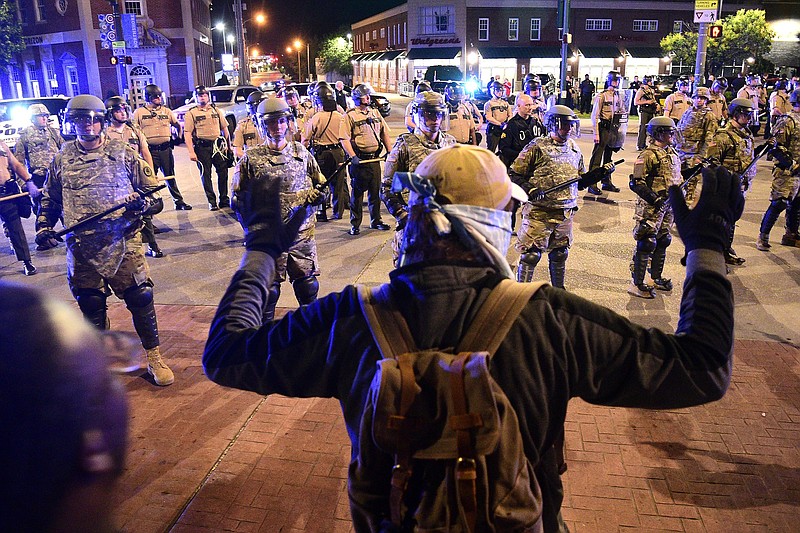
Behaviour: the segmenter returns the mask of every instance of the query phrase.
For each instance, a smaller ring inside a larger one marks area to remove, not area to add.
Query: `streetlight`
[[[299,40],[295,40],[294,42],[294,46],[297,51],[297,67],[298,83],[300,80],[300,70],[301,66],[300,57],[300,52],[302,44]]]

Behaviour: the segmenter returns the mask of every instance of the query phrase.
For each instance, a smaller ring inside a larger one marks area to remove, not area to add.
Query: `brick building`
[[[8,0],[21,26],[26,47],[0,77],[0,91],[5,98],[91,93],[103,98],[111,94],[129,93],[133,102],[140,102],[141,90],[147,83],[156,83],[169,95],[181,98],[199,82],[212,84],[214,80],[211,43],[210,0],[119,0],[119,12],[135,15],[136,39],[131,39],[132,28],[128,28],[126,52],[132,59],[131,65],[111,65],[111,49],[103,47],[99,16],[111,14],[112,10],[109,0]],[[122,71],[127,82],[123,83]]]
[[[368,81],[380,90],[393,91],[398,84],[417,78],[422,79],[428,67],[434,65],[456,65],[469,79],[473,76],[485,85],[491,77],[519,82],[528,72],[559,77],[562,32],[557,23],[559,0],[409,0],[406,4],[352,24],[354,81]],[[694,2],[683,0],[662,0],[658,2],[639,0],[571,0],[570,31],[572,38],[567,75],[582,77],[588,73],[592,79],[602,79],[609,70],[616,69],[628,77],[693,69],[694,65],[674,64],[660,53],[660,40],[670,32],[683,30],[694,18]],[[763,0],[727,0],[722,3],[724,16],[744,8],[760,8]]]

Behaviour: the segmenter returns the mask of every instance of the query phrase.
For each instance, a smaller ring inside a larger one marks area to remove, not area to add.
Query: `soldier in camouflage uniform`
[[[793,91],[790,97],[791,110],[777,121],[774,130],[775,136],[779,146],[787,150],[794,162],[793,168],[782,169],[776,164],[773,170],[773,179],[770,197],[771,203],[762,219],[759,238],[756,245],[759,250],[766,251],[770,250],[769,234],[782,211],[786,210],[785,233],[781,241],[782,245],[800,247],[800,235],[798,231],[800,224],[800,195],[798,191],[800,187],[800,88]]]
[[[637,297],[651,299],[655,297],[655,290],[671,291],[673,287],[671,280],[664,278],[662,274],[666,256],[666,250],[671,242],[670,228],[673,222],[672,212],[667,202],[667,190],[672,185],[680,185],[682,181],[679,154],[673,147],[675,142],[676,128],[673,120],[664,116],[651,119],[647,126],[647,131],[652,141],[636,160],[630,182],[630,188],[637,194],[634,221],[633,237],[636,242],[636,247],[631,264],[632,280],[626,292]],[[653,285],[645,284],[645,275],[649,264]]]
[[[158,385],[170,385],[174,380],[173,373],[161,358],[157,322],[153,298],[153,284],[143,252],[140,233],[142,212],[157,212],[164,206],[159,197],[154,202],[141,195],[159,185],[151,168],[127,143],[107,137],[104,131],[106,108],[99,98],[89,95],[72,97],[67,106],[64,121],[65,132],[77,135],[77,139],[64,145],[50,166],[37,221],[37,244],[53,245],[55,236],[52,227],[62,214],[67,228],[86,217],[123,203],[129,207],[125,210],[118,210],[91,224],[67,234],[67,280],[71,291],[85,317],[99,329],[108,329],[106,300],[111,291],[124,300],[133,318],[133,323],[147,354],[148,371]]]
[[[677,126],[681,136],[675,144],[683,169],[695,166],[704,158],[718,128],[718,122],[715,115],[707,105],[710,94],[708,89],[704,87],[696,87],[693,96],[693,106],[684,113]],[[699,175],[692,178],[687,185],[686,192],[687,203],[693,198],[696,186],[700,179]]]
[[[26,166],[33,182],[39,189],[43,186],[49,166],[64,140],[57,129],[49,125],[50,111],[42,104],[33,104],[28,107],[32,124],[22,131],[14,148],[14,155],[19,162]],[[37,212],[39,204],[38,196],[34,201]]]
[[[423,91],[414,98],[414,107],[416,128],[414,133],[403,133],[398,136],[392,149],[387,156],[381,186],[381,198],[390,214],[395,217],[397,224],[392,244],[393,254],[396,267],[403,238],[403,232],[408,216],[408,205],[401,192],[392,192],[392,184],[395,172],[414,172],[425,157],[434,151],[458,143],[454,137],[443,131],[443,122],[449,118],[448,108],[442,95],[432,91]]]
[[[720,126],[727,118],[727,102],[724,94],[728,87],[728,81],[724,78],[718,78],[713,81],[710,91],[708,106],[714,114]]]
[[[292,112],[286,101],[277,97],[267,97],[260,102],[257,112],[257,123],[262,136],[265,140],[264,144],[248,149],[241,161],[235,168],[232,186],[234,196],[250,189],[255,181],[265,181],[279,180],[281,184],[281,205],[287,215],[296,206],[315,204],[323,196],[315,186],[324,184],[325,180],[314,158],[301,143],[293,140],[296,126]],[[267,301],[263,313],[263,323],[272,321],[280,294],[280,285],[288,277],[299,305],[307,305],[316,300],[319,288],[317,278],[319,274],[315,233],[315,217],[311,213],[304,222],[295,241],[290,248],[276,259],[276,276],[269,289]]]
[[[756,166],[751,167],[746,176],[741,175],[750,164],[754,157],[753,135],[748,127],[751,122],[755,108],[750,100],[742,98],[734,98],[728,108],[729,121],[725,127],[718,129],[713,141],[707,152],[708,158],[716,158],[728,170],[736,175],[740,175],[745,198],[756,173]],[[735,225],[731,225],[728,248],[724,252],[726,263],[733,265],[742,265],[746,260],[738,256],[732,247]]]
[[[259,91],[254,91],[247,96],[247,102],[248,116],[239,121],[234,132],[233,146],[235,155],[238,159],[243,157],[247,149],[262,144],[263,140],[259,131],[255,123],[255,119],[258,106],[264,98],[264,94]]]
[[[529,195],[530,200],[522,206],[522,220],[515,249],[520,254],[517,272],[517,282],[532,282],[534,270],[544,251],[548,251],[550,280],[554,287],[564,288],[565,265],[573,238],[573,218],[577,208],[577,196],[579,183],[575,183],[564,189],[542,196],[540,191],[578,177],[586,171],[582,154],[572,135],[579,126],[579,120],[572,110],[566,106],[556,105],[546,113],[544,122],[550,135],[536,138],[525,147],[510,167],[511,180],[521,186]]]

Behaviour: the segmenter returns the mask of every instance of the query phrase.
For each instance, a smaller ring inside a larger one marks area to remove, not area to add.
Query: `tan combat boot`
[[[174,381],[174,375],[172,371],[162,360],[159,348],[158,346],[151,349],[146,349],[147,361],[147,369],[149,374],[153,376],[154,380],[157,385],[164,386],[171,385]]]
[[[760,251],[768,251],[771,247],[769,240],[769,234],[763,234],[763,233],[759,235],[756,244],[756,248]]]

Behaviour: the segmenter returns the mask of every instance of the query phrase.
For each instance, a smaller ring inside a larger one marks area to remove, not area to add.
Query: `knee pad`
[[[101,329],[106,329],[105,316],[107,308],[106,302],[107,298],[106,294],[99,290],[95,289],[81,289],[75,292],[76,300],[83,315],[96,326]]]
[[[541,259],[542,253],[538,248],[532,248],[527,251],[521,254],[519,260],[520,264],[523,264],[529,268],[534,269]]]
[[[667,233],[660,236],[656,239],[656,249],[665,249],[671,244],[672,238],[671,233]]]
[[[647,254],[651,254],[656,248],[656,239],[654,235],[649,235],[637,240],[637,246],[636,251],[640,253]]]
[[[140,308],[145,307],[153,303],[153,290],[151,284],[146,283],[127,289],[123,294],[123,299],[129,309],[134,308]]]
[[[314,276],[308,276],[296,280],[292,283],[295,295],[300,305],[307,305],[316,300],[319,289],[319,284],[317,278]]]
[[[563,247],[551,250],[548,254],[548,258],[550,262],[558,263],[562,263],[566,262],[569,252],[568,248]]]

